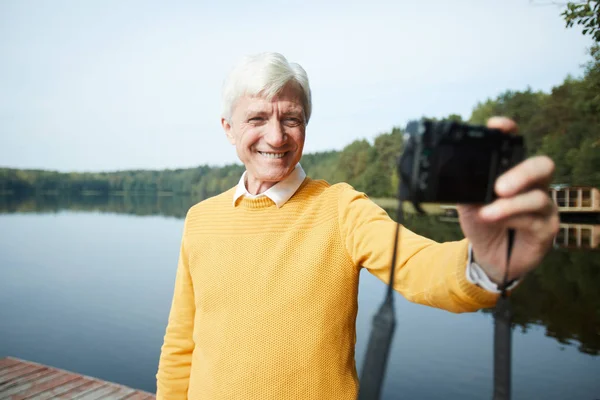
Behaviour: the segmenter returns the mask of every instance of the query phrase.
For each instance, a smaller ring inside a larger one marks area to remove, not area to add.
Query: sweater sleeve
[[[460,241],[439,243],[414,233],[401,226],[398,247],[395,278],[392,287],[410,301],[455,312],[465,312],[493,306],[499,295],[487,291],[469,282],[466,276],[468,253],[468,241],[464,239]],[[342,191],[339,198],[339,221],[342,240],[348,254],[355,265],[364,267],[388,285],[396,224],[383,209],[368,199],[366,195],[346,186]]]
[[[193,337],[193,331],[195,312],[195,305],[192,281],[189,270],[188,255],[186,248],[185,231],[181,246],[175,282],[174,293],[169,317],[160,357],[157,375],[157,391],[156,400],[187,399],[187,394],[194,346]]]

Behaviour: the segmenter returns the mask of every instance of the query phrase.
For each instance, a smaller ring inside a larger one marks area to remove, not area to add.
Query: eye
[[[256,124],[260,124],[260,123],[264,122],[264,118],[259,116],[253,116],[255,117],[250,117],[247,121],[248,123],[256,125]]]
[[[291,127],[296,127],[301,125],[302,124],[302,120],[298,118],[295,117],[285,118],[284,123],[285,125]]]

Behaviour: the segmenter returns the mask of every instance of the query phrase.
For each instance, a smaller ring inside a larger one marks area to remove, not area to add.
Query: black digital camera
[[[424,119],[409,122],[406,129],[404,144],[404,151],[398,163],[398,172],[401,180],[399,196],[400,200],[411,201],[417,210],[421,211],[419,203],[490,203],[496,198],[494,187],[496,179],[503,173],[523,160],[525,152],[522,136],[506,134],[500,130],[450,121],[435,121]]]

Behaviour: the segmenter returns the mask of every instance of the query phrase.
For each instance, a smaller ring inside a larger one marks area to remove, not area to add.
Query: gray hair
[[[234,106],[238,99],[246,95],[253,96],[260,96],[270,100],[282,90],[286,84],[293,82],[299,86],[301,99],[307,124],[310,118],[312,109],[310,86],[306,72],[298,63],[291,63],[282,55],[278,53],[262,53],[254,55],[247,56],[238,63],[229,74],[224,83],[222,93],[222,117],[230,123]]]

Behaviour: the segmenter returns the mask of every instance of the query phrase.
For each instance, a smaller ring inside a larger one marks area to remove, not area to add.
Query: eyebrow
[[[297,112],[301,113],[303,112],[303,108],[301,105],[293,104],[295,105],[291,105],[288,110],[285,111],[285,113],[290,113]]]
[[[282,113],[285,116],[295,116],[302,115],[303,113],[303,109],[301,108],[294,108],[290,110],[288,110]]]

